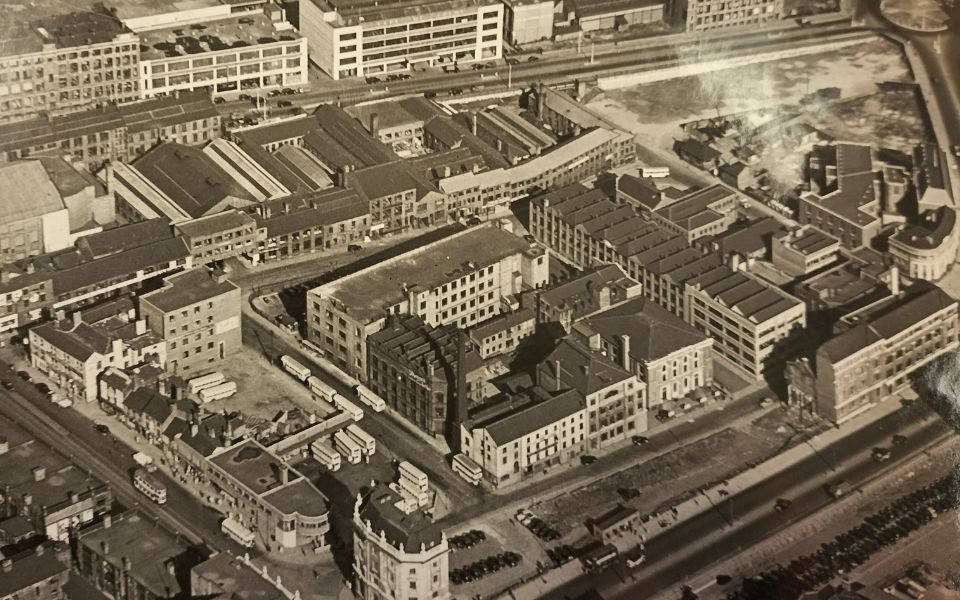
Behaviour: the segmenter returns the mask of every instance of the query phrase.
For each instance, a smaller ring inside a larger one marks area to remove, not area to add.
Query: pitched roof
[[[713,160],[719,157],[721,153],[712,147],[694,139],[687,139],[677,143],[677,149],[682,152],[702,162]]]
[[[145,178],[157,187],[174,203],[193,218],[205,216],[218,207],[229,198],[233,198],[242,203],[253,203],[256,199],[200,149],[176,143],[165,143],[152,148],[132,165]]]
[[[110,337],[98,328],[82,322],[76,325],[69,321],[47,323],[34,328],[31,331],[55,347],[81,362],[85,362],[95,354],[105,354],[109,352],[111,343]]]
[[[636,361],[651,362],[665,357],[675,352],[701,343],[709,338],[673,314],[649,299],[637,298],[588,317],[578,325],[581,331],[588,333],[597,333],[609,340],[615,339],[622,335],[630,335],[630,354]]]
[[[498,447],[520,439],[524,436],[571,416],[585,408],[584,397],[573,388],[553,394],[545,400],[526,403],[504,415],[500,415],[472,426],[485,428]]]
[[[560,382],[562,386],[575,389],[584,397],[632,377],[632,374],[617,365],[607,358],[576,340],[569,338],[564,338],[538,367],[540,382],[556,382],[556,369],[558,364],[560,371]],[[542,383],[547,389],[551,386]]]

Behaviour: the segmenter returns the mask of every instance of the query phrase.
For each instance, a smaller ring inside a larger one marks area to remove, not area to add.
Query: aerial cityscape
[[[960,600],[960,0],[0,0],[0,600]]]

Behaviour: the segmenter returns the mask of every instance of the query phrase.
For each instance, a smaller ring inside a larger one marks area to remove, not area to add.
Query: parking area
[[[229,398],[212,401],[204,405],[204,409],[211,412],[232,411],[240,411],[249,425],[272,420],[280,411],[298,409],[305,413],[315,413],[320,419],[330,413],[329,408],[314,402],[308,388],[277,366],[273,365],[260,353],[248,346],[242,346],[225,361],[218,366],[218,370],[225,375],[228,380],[236,382],[238,387],[237,393]]]

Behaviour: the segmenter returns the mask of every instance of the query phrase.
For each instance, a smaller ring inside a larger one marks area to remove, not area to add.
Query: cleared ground
[[[672,148],[673,140],[680,135],[679,125],[684,122],[767,108],[798,102],[801,97],[822,88],[840,87],[842,99],[877,93],[877,83],[911,81],[909,69],[899,47],[886,40],[878,38],[872,41],[823,54],[817,54],[723,70],[700,76],[682,78],[609,91],[596,97],[588,106],[636,134],[641,144],[667,150]]]
[[[565,495],[531,506],[532,512],[554,525],[563,533],[572,533],[574,538],[587,518],[600,516],[619,504],[635,508],[643,514],[649,514],[665,508],[665,503],[690,491],[705,487],[708,483],[728,479],[751,464],[759,463],[790,445],[799,426],[794,417],[779,409],[772,409],[753,420],[721,431],[662,455],[651,458],[645,455],[643,447],[637,447],[637,457],[644,462]]]

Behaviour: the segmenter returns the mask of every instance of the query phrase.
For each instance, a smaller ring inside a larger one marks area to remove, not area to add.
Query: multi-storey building
[[[0,121],[13,121],[33,117],[42,111],[51,114],[64,113],[112,101],[129,101],[138,99],[139,41],[136,35],[130,32],[113,16],[106,11],[86,10],[59,15],[28,24],[12,11],[5,11],[4,43],[0,58]]]
[[[85,322],[81,312],[74,312],[72,321],[56,321],[31,328],[29,334],[31,364],[49,377],[68,399],[91,402],[97,398],[98,392],[97,377],[110,367],[126,368],[148,363],[163,366],[166,360],[166,342],[147,330],[145,321],[132,319],[127,315],[93,323]]]
[[[17,160],[39,154],[57,152],[71,155],[91,168],[96,168],[107,162],[131,162],[162,140],[183,144],[202,144],[219,137],[221,132],[221,119],[209,95],[202,92],[195,92],[117,105],[112,103],[96,108],[61,116],[44,116],[18,122],[0,125],[0,162]]]
[[[43,272],[26,274],[12,273],[4,269],[0,271],[0,333],[12,330],[40,320],[49,315],[50,310],[53,305],[53,287],[51,274]]]
[[[0,559],[0,600],[17,600],[21,598],[29,598],[33,600],[58,600],[65,597],[64,588],[70,576],[70,552],[69,545],[61,542],[43,542],[32,548]]]
[[[777,288],[768,286],[749,275],[732,271],[722,266],[686,281],[686,320],[697,329],[713,338],[715,353],[740,370],[759,380],[763,373],[779,355],[781,342],[806,325],[806,308],[803,302]]]
[[[839,259],[840,245],[838,240],[821,232],[815,228],[807,226],[796,228],[784,233],[774,234],[771,249],[773,265],[792,277],[800,277],[815,272]]]
[[[646,386],[647,398],[651,407],[672,399],[679,398],[713,381],[713,340],[653,302],[644,298],[638,298],[584,318],[574,326],[574,331],[591,349],[599,350],[638,377]]]
[[[117,516],[105,515],[102,521],[81,531],[78,537],[76,553],[76,569],[89,583],[113,600],[172,600],[190,595],[186,585],[191,567],[202,561],[202,557],[181,535],[168,531],[153,518],[138,511],[129,511]]]
[[[46,273],[51,277],[53,290],[53,310],[67,310],[139,288],[144,282],[171,272],[190,267],[191,259],[189,250],[182,239],[174,236],[168,224],[160,219],[114,228],[102,232],[83,236],[76,241],[73,250],[27,258],[7,267],[12,274],[14,270],[21,276],[36,273]]]
[[[562,4],[567,12],[567,22],[571,25],[575,25],[583,32],[592,32],[606,30],[620,30],[631,25],[639,25],[659,23],[663,21],[665,1],[649,0],[639,2],[628,0],[569,0]]]
[[[955,209],[946,206],[939,207],[921,214],[918,223],[905,226],[888,238],[888,251],[903,274],[914,279],[937,280],[944,276],[956,261],[960,242]]]
[[[527,44],[552,39],[555,15],[555,4],[550,0],[504,0],[504,32],[506,41],[514,45]]]
[[[258,540],[268,551],[302,547],[309,549],[326,546],[325,537],[329,529],[327,499],[309,480],[254,440],[246,440],[210,457],[207,462],[207,476],[224,502],[229,518],[237,525],[255,534]]]
[[[369,134],[383,143],[391,145],[395,151],[406,151],[418,149],[423,145],[424,129],[424,121],[406,110],[401,103],[389,101],[370,104],[363,104],[347,108],[346,111],[363,125]]]
[[[257,244],[255,255],[256,261],[270,261],[298,255],[347,248],[352,244],[362,242],[369,238],[371,229],[368,205],[353,190],[336,188],[323,191],[311,192],[257,205],[254,216],[258,228],[266,231]]]
[[[535,386],[530,389],[498,401],[494,400],[472,412],[469,420],[460,426],[460,450],[483,468],[483,479],[495,488],[511,485],[553,466],[570,463],[583,454],[587,445],[586,406],[583,398],[575,388],[561,391]]]
[[[907,192],[907,182],[901,169],[880,164],[875,167],[870,146],[850,143],[815,146],[809,158],[811,192],[801,196],[798,219],[801,224],[813,226],[838,239],[843,247],[853,249],[870,244],[879,232],[881,225],[881,212],[886,209],[893,210]]]
[[[435,436],[446,435],[467,413],[467,405],[480,400],[483,394],[484,370],[477,350],[456,327],[449,325],[435,328],[427,324],[417,315],[402,316],[391,315],[383,329],[367,338],[367,385],[393,409],[426,433]],[[465,389],[460,389],[460,376],[464,379]]]
[[[149,329],[164,339],[167,344],[167,369],[173,373],[187,373],[201,369],[224,359],[241,346],[241,299],[240,288],[231,282],[221,273],[211,273],[203,269],[193,269],[165,278],[163,288],[139,296],[140,314]]]
[[[424,322],[435,327],[452,323],[465,329],[501,313],[503,298],[520,293],[523,289],[539,287],[547,281],[547,258],[543,250],[503,230],[486,226],[472,228],[308,291],[307,296],[307,325],[309,339],[326,351],[328,359],[353,376],[363,379],[367,376],[367,336],[383,329],[388,314],[411,314],[420,316]]]
[[[839,325],[847,328],[818,348],[813,363],[805,359],[791,364],[787,372],[789,401],[804,408],[815,408],[817,414],[836,424],[842,423],[868,410],[909,385],[912,374],[939,357],[956,349],[960,343],[960,320],[957,303],[938,287],[924,282],[844,316]]]
[[[404,504],[399,494],[386,485],[378,484],[364,498],[358,495],[353,514],[354,534],[353,567],[356,586],[355,594],[364,600],[378,600],[384,598],[395,598],[399,600],[429,599],[448,600],[451,596],[449,589],[449,547],[443,531],[420,510],[409,514],[399,508]]]
[[[477,344],[481,358],[485,359],[504,354],[509,354],[516,351],[520,341],[534,333],[537,321],[536,309],[530,305],[508,312],[504,313],[470,329],[468,333],[471,339]]]
[[[161,1],[149,5],[112,2],[113,13],[131,30],[139,35],[139,78],[141,97],[146,98],[173,93],[183,90],[202,90],[209,94],[235,94],[242,90],[293,88],[307,88],[307,41],[288,23],[282,19],[282,11],[264,0],[223,3],[212,0],[200,0],[185,7],[177,3]]]
[[[192,568],[190,575],[190,596],[194,598],[237,597],[254,597],[260,600],[293,600],[294,595],[268,572],[265,573],[247,558],[235,556],[228,552],[220,552]]]
[[[599,449],[645,431],[647,427],[648,408],[646,390],[646,385],[633,374],[607,357],[574,339],[564,338],[536,368],[536,379],[539,386],[551,391],[575,390],[583,400],[585,408],[586,439],[584,444],[587,449]]]
[[[368,203],[371,222],[371,231],[382,234],[406,232],[410,229],[440,225],[446,223],[447,213],[444,194],[440,193],[433,184],[419,177],[416,172],[402,161],[374,165],[354,171],[349,166],[341,176],[341,185],[354,190]]]
[[[537,323],[555,322],[561,324],[568,333],[572,332],[574,323],[589,314],[604,310],[627,300],[638,297],[642,294],[642,286],[626,276],[621,268],[614,264],[603,264],[589,270],[579,276],[551,285],[536,293]]]
[[[0,521],[17,515],[25,520],[25,528],[52,540],[66,542],[78,527],[100,518],[111,509],[113,497],[108,486],[71,462],[67,458],[32,438],[26,431],[9,421],[2,421],[0,425],[0,488],[3,492],[0,502]],[[0,583],[5,579],[0,575]]]
[[[651,219],[665,230],[681,234],[690,242],[702,237],[719,234],[725,231],[736,222],[737,194],[722,186],[715,185],[708,188],[690,193],[664,205],[656,210],[646,211]]]
[[[619,265],[628,277],[642,284],[643,295],[715,338],[715,355],[752,377],[760,377],[775,344],[793,329],[804,325],[804,306],[796,298],[727,267],[716,254],[704,254],[690,245],[683,235],[666,231],[636,214],[631,206],[605,199],[601,192],[576,184],[542,195],[531,202],[531,232],[535,237],[562,257],[582,268],[598,263],[613,263]]]
[[[516,165],[474,173],[463,173],[440,180],[439,189],[447,195],[447,205],[456,206],[461,214],[488,215],[504,209],[511,202],[537,191],[574,183],[631,161],[636,154],[632,135],[619,129],[591,112],[568,96],[542,87],[537,97],[538,117],[559,135],[572,137],[568,141],[542,154]]]
[[[259,226],[253,217],[238,210],[229,210],[177,224],[174,228],[178,235],[184,239],[190,249],[194,265],[198,266],[232,257],[244,257],[252,263],[256,263],[256,251],[260,242],[264,241],[266,233]]]
[[[503,5],[497,2],[457,0],[418,0],[413,3],[371,1],[307,0],[300,7],[300,29],[309,40],[311,61],[334,79],[407,70],[418,67],[444,65],[496,59],[502,57]]]
[[[701,31],[733,27],[754,26],[781,20],[783,11],[783,0],[676,0],[675,14],[681,17],[686,14],[687,31]]]
[[[12,262],[31,256],[61,250],[70,246],[71,242],[69,215],[59,191],[41,161],[29,160],[0,165],[0,196],[3,200],[0,212],[0,264]]]

